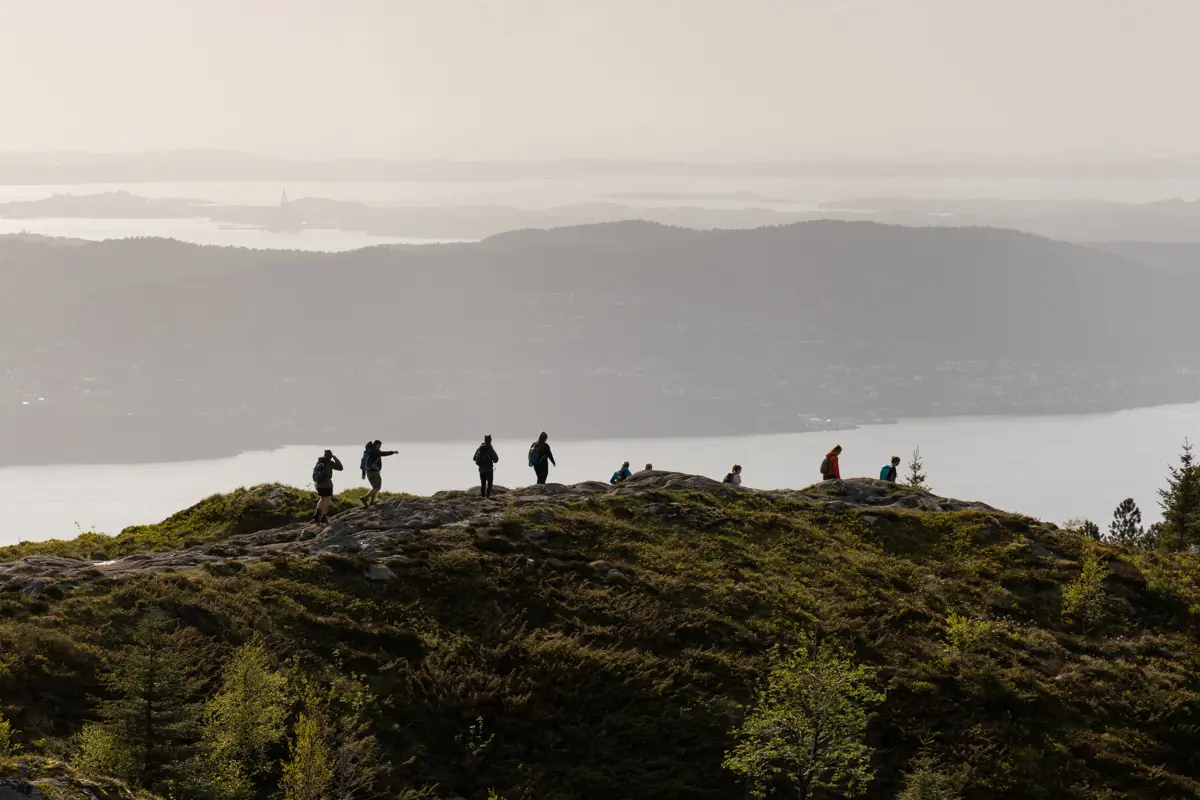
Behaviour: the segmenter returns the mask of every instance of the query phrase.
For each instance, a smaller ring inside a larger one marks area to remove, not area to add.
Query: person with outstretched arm
[[[547,432],[542,432],[536,442],[529,449],[529,465],[534,468],[538,486],[547,483],[549,467],[552,463],[556,467],[557,465],[548,441],[548,436]]]
[[[483,442],[476,450],[473,459],[479,471],[481,490],[481,497],[490,498],[494,482],[494,465],[500,460],[492,444],[492,438],[490,434],[485,436]]]
[[[397,451],[382,451],[382,443],[379,439],[367,443],[360,464],[363,478],[368,480],[371,488],[367,495],[363,496],[360,501],[364,507],[374,505],[382,484],[381,473],[383,457],[397,454]]]
[[[323,455],[317,459],[312,475],[314,486],[318,495],[318,503],[312,519],[315,523],[327,521],[329,508],[331,504],[334,491],[332,475],[333,471],[343,471],[343,466],[339,459],[327,448]]]

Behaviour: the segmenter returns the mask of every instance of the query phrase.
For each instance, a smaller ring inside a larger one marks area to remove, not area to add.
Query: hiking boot
[[[366,496],[360,498],[360,501],[363,507],[369,507],[371,504]]]

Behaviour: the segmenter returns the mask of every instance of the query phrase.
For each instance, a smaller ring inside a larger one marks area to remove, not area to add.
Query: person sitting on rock
[[[901,461],[900,457],[894,455],[891,459],[889,464],[884,465],[881,469],[879,478],[883,481],[896,483],[898,475],[898,466]]]
[[[820,469],[822,476],[822,480],[841,480],[839,461],[839,457],[843,447],[836,445],[833,449],[829,451],[820,465]]]
[[[632,476],[632,473],[630,469],[630,462],[624,461],[620,469],[613,473],[610,479],[610,484],[614,485]]]
[[[643,471],[651,471],[653,470],[653,466],[651,463],[647,463],[645,466]]]
[[[491,435],[485,435],[483,442],[476,450],[473,459],[479,470],[481,490],[481,497],[490,498],[494,482],[494,465],[500,460],[493,446]]]
[[[741,474],[742,470],[742,466],[738,464],[734,464],[730,472],[724,478],[723,483],[737,485],[741,485],[742,479]]]
[[[367,443],[360,465],[362,472],[362,477],[368,480],[371,488],[367,495],[363,496],[360,501],[364,507],[373,505],[381,488],[382,482],[381,476],[382,458],[395,454],[399,451],[382,451],[382,440],[376,440]]]
[[[548,442],[548,436],[547,432],[542,432],[536,442],[530,447],[528,457],[529,466],[534,468],[538,486],[546,483],[550,464],[557,465]]]
[[[343,471],[343,466],[339,459],[327,448],[323,455],[319,457],[314,467],[312,477],[319,500],[311,521],[318,522],[327,521],[329,508],[331,504],[333,495],[333,488],[332,471]]]

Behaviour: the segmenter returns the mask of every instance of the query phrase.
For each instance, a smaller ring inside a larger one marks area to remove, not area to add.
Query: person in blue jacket
[[[625,461],[619,470],[613,473],[610,479],[610,484],[616,484],[632,476],[632,473],[630,469],[630,462]]]
[[[900,457],[894,455],[889,464],[884,465],[881,469],[879,479],[888,482],[896,482],[898,474],[897,469],[901,461]]]

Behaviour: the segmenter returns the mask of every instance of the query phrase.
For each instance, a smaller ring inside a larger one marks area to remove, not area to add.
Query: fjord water
[[[1085,515],[1105,527],[1116,504],[1130,495],[1141,505],[1147,524],[1158,517],[1155,490],[1163,485],[1168,463],[1174,461],[1184,436],[1200,437],[1200,403],[1138,409],[1109,414],[1039,417],[917,419],[838,432],[735,437],[572,441],[550,431],[559,467],[551,472],[552,482],[606,481],[625,459],[637,470],[649,461],[658,469],[704,474],[719,480],[734,462],[743,464],[745,485],[758,488],[800,487],[815,482],[822,454],[836,442],[843,445],[842,470],[844,477],[874,475],[891,454],[905,458],[919,445],[933,489],[939,494],[972,500],[1053,521]],[[211,460],[150,464],[13,467],[0,470],[0,497],[6,512],[0,543],[70,537],[87,530],[115,533],[130,524],[156,522],[210,494],[270,481],[307,486],[314,458],[331,445],[347,467],[334,477],[338,490],[365,485],[357,469],[362,444],[316,443]],[[476,474],[471,458],[476,442],[405,444],[385,441],[387,447],[401,452],[385,461],[384,489],[422,494],[473,486]],[[525,465],[526,440],[498,440],[497,484],[511,486],[532,483],[532,471]]]

